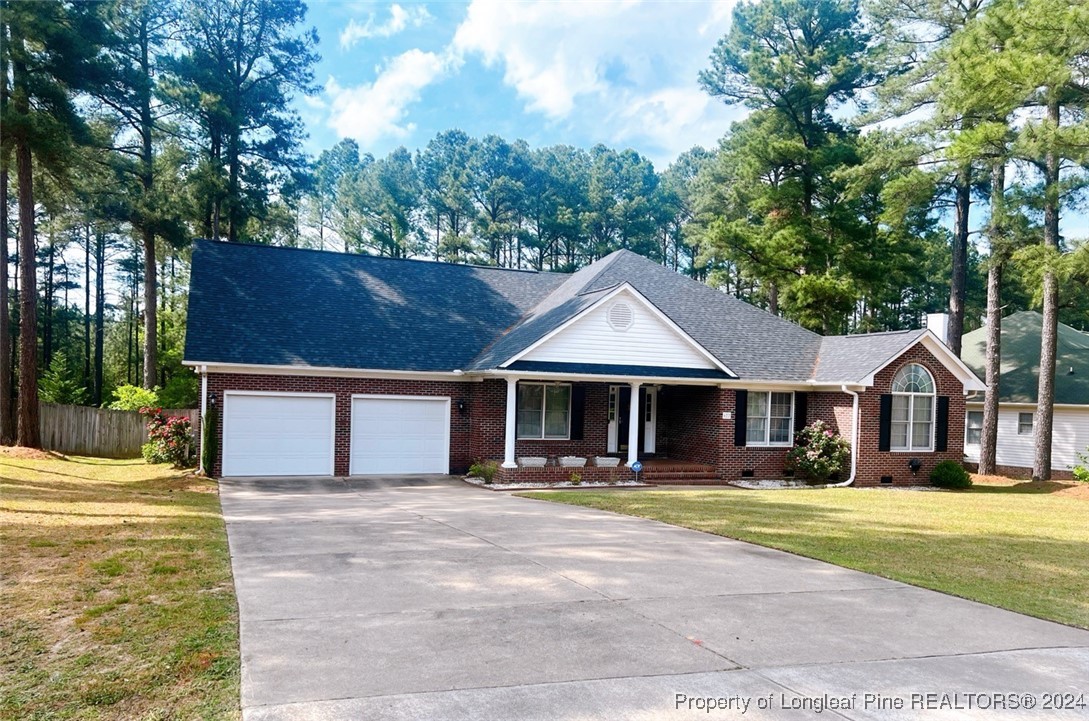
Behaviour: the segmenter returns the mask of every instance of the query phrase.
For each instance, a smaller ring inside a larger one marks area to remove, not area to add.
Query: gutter
[[[840,391],[851,395],[853,399],[852,406],[852,427],[851,450],[851,460],[850,473],[848,479],[842,482],[820,486],[822,488],[836,488],[849,486],[853,484],[856,478],[859,430],[859,396],[858,392],[848,389],[847,385],[842,385]]]
[[[207,366],[203,365],[199,367],[201,379],[200,421],[200,426],[198,430],[200,434],[199,438],[202,440],[204,436],[203,427],[206,418],[207,408]],[[201,474],[206,472],[203,466],[204,449],[200,448],[200,461],[198,470]]]

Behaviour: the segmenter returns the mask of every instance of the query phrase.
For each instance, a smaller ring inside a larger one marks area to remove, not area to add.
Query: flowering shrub
[[[150,463],[170,463],[177,468],[183,468],[191,464],[193,452],[192,433],[192,426],[189,418],[181,416],[166,417],[161,408],[145,407],[140,409],[140,413],[147,418],[147,428],[149,440],[142,448],[144,459]]]
[[[850,458],[850,446],[848,442],[833,431],[822,421],[817,420],[796,434],[794,447],[789,450],[787,457],[788,467],[814,481],[824,482],[832,475],[841,471]]]

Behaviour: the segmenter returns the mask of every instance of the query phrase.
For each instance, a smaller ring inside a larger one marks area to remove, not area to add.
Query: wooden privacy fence
[[[44,449],[68,454],[115,458],[133,458],[141,456],[141,446],[147,442],[146,419],[136,411],[118,411],[91,407],[42,403],[40,407],[40,430]],[[200,412],[195,409],[164,409],[163,413],[168,416],[184,416],[189,418],[196,433]]]

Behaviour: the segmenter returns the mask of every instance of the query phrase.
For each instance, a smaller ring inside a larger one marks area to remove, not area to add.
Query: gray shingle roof
[[[608,292],[626,281],[692,338],[738,376],[745,379],[803,381],[809,378],[820,343],[820,336],[756,307],[675,272],[634,253],[622,249],[577,272],[552,295],[531,311],[521,323],[478,357],[473,367],[479,369],[494,367],[525,349],[535,341],[594,303]]]
[[[899,355],[926,333],[925,329],[824,337],[821,343],[813,378],[816,382],[837,382],[861,380],[891,359]]]
[[[511,270],[274,247],[198,241],[193,256],[185,359],[194,362],[420,371],[485,370],[497,367],[626,282],[742,380],[843,382],[860,380],[916,341],[923,331],[823,338],[792,323],[628,251],[618,251],[570,275]]]
[[[414,260],[400,260],[308,250],[204,241],[198,241],[193,254],[185,357],[187,361],[393,370],[444,371],[465,368],[481,349],[513,324],[530,308],[567,279],[566,275],[497,269]]]
[[[1038,395],[1038,376],[1042,323],[1042,315],[1034,311],[1023,311],[1003,318],[1001,330],[1001,373],[999,385],[999,398],[1001,402],[1036,403]],[[1061,323],[1058,326],[1055,384],[1055,403],[1089,405],[1089,335]],[[981,378],[985,377],[986,328],[981,328],[964,335],[962,339],[962,359]]]

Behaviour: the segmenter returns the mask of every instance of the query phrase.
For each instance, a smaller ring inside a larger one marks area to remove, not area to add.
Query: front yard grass
[[[976,477],[974,488],[959,492],[874,489],[771,490],[670,490],[631,492],[538,492],[519,495],[639,516],[775,548],[1062,623],[1089,628],[1089,486],[1058,483],[1035,483]]]
[[[56,456],[0,447],[0,520],[2,551],[0,642],[0,668],[4,677],[0,699],[0,719],[132,719],[239,719],[237,612],[224,527],[215,482],[141,461]]]

